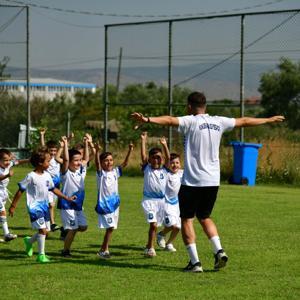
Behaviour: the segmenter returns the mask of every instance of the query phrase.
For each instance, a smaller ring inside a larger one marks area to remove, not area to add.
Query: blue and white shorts
[[[156,199],[145,199],[142,201],[142,205],[145,216],[148,223],[157,223],[157,226],[161,226],[163,224],[164,220],[165,213],[164,206],[165,203],[163,198],[159,199],[155,198]]]
[[[78,211],[70,209],[67,210],[61,209],[61,218],[63,226],[64,229],[75,230],[79,228],[80,227],[87,227],[87,221],[84,213],[83,210]]]
[[[105,214],[98,214],[98,227],[102,229],[102,228],[106,229],[108,228],[112,228],[117,229],[119,217],[119,206],[113,213]]]

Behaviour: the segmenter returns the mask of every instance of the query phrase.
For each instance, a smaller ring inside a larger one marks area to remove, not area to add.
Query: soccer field
[[[86,191],[85,210],[89,226],[88,231],[77,235],[72,248],[73,259],[59,257],[64,242],[59,240],[59,233],[55,232],[46,240],[46,253],[52,258],[52,263],[42,265],[35,262],[35,255],[31,258],[26,257],[23,245],[23,237],[33,233],[25,207],[25,197],[23,196],[13,218],[7,218],[12,232],[18,234],[18,240],[0,244],[1,274],[1,299],[128,299],[300,299],[300,267],[299,252],[300,230],[300,205],[299,188],[271,186],[261,186],[251,187],[227,185],[221,186],[218,199],[212,216],[217,223],[223,246],[229,256],[228,266],[218,272],[213,271],[213,258],[210,245],[197,224],[198,241],[197,246],[205,273],[190,274],[182,272],[189,259],[179,235],[174,244],[178,252],[172,253],[157,249],[157,258],[143,258],[143,247],[146,242],[148,228],[141,208],[142,178],[120,177],[119,188],[121,196],[121,206],[119,227],[114,233],[110,249],[112,256],[110,260],[102,260],[96,255],[105,233],[97,228],[97,216],[94,210],[96,199],[96,182],[94,172],[90,171],[86,179]],[[15,167],[15,175],[11,180],[9,190],[14,193],[17,189],[16,182],[23,178],[29,169]],[[57,223],[60,223],[59,211],[56,212]]]

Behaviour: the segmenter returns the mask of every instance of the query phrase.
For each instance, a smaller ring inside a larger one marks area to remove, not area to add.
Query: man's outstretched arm
[[[236,122],[235,127],[248,127],[261,125],[269,123],[273,123],[282,122],[286,119],[285,118],[284,116],[272,116],[274,117],[266,118],[258,118],[244,117],[235,119]]]
[[[135,112],[131,114],[131,117],[136,121],[141,124],[144,123],[151,123],[159,125],[173,126],[177,126],[179,125],[179,121],[177,117],[169,116],[148,117],[145,116],[141,113]]]

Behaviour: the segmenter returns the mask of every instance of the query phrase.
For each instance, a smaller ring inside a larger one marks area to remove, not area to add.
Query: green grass
[[[218,272],[213,272],[213,261],[211,246],[196,223],[198,237],[197,246],[205,272],[201,274],[186,274],[181,271],[188,261],[187,253],[179,236],[175,243],[177,253],[167,253],[157,249],[157,257],[149,259],[143,257],[142,249],[146,242],[148,228],[140,205],[142,185],[142,178],[132,178],[124,177],[120,179],[121,208],[119,228],[114,232],[110,250],[113,258],[106,261],[99,259],[96,255],[104,233],[97,228],[97,217],[94,210],[96,195],[94,172],[90,172],[86,180],[86,190],[85,211],[88,219],[89,231],[77,235],[73,244],[73,259],[62,259],[59,254],[62,247],[58,232],[52,234],[46,242],[46,252],[53,260],[52,264],[42,265],[35,263],[35,254],[31,259],[25,256],[22,237],[33,234],[25,207],[24,196],[16,211],[14,218],[9,218],[10,229],[20,237],[16,240],[5,244],[0,244],[1,288],[1,299],[98,299],[102,298],[121,299],[300,299],[300,270],[299,253],[300,227],[299,212],[300,208],[299,189],[291,187],[265,186],[251,187],[224,185],[220,188],[218,200],[213,213],[213,217],[217,224],[224,248],[229,256],[229,262],[226,268]],[[16,182],[23,178],[28,169],[16,168],[9,187],[13,193],[16,189]],[[57,220],[60,224],[59,212],[57,210]]]

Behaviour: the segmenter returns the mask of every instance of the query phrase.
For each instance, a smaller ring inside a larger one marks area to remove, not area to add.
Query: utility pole
[[[31,118],[30,99],[30,65],[29,46],[29,6],[26,6],[26,82],[27,80],[26,84],[27,90],[26,89],[27,111],[27,120],[26,139],[26,144],[27,146],[30,142],[30,138]]]
[[[121,70],[122,58],[122,47],[120,47],[119,57],[118,66],[117,80],[116,85],[116,91],[118,95],[120,83]]]

